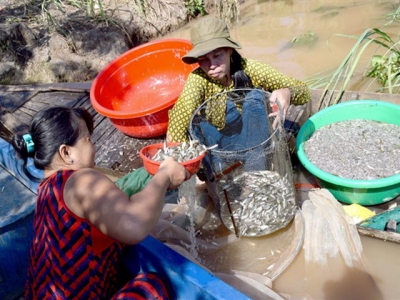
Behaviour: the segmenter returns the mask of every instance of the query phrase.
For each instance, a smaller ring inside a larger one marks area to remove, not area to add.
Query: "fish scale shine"
[[[282,177],[277,172],[269,171],[252,171],[250,172],[245,172],[233,179],[231,185],[228,181],[222,182],[223,186],[226,190],[231,191],[238,187],[242,188],[241,192],[235,194],[241,195],[236,199],[230,199],[232,203],[232,215],[235,219],[239,231],[239,235],[246,236],[257,236],[267,234],[281,228],[292,220],[297,209],[293,187],[292,187],[286,176]],[[222,214],[225,224],[229,224],[230,217],[229,213]],[[224,197],[224,195],[219,192],[219,197]],[[222,200],[222,207],[224,205]]]
[[[160,148],[150,159],[154,161],[158,161],[160,162],[164,160],[168,157],[172,157],[179,162],[183,162],[194,159],[200,155],[208,149],[203,145],[199,144],[199,141],[195,140],[191,140],[189,144],[184,142],[176,146],[167,147],[165,142],[163,149]]]

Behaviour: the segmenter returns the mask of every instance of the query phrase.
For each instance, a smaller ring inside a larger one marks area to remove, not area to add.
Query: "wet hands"
[[[278,101],[280,105],[282,110],[282,115],[283,119],[282,122],[284,122],[288,110],[290,105],[291,93],[289,89],[290,88],[285,88],[273,91],[271,95],[269,100],[271,107],[274,107]],[[267,116],[272,117],[276,117],[273,123],[273,129],[275,129],[278,124],[280,120],[280,116],[277,114],[279,113],[278,108],[271,113]]]
[[[169,190],[174,189],[181,185],[184,181],[190,179],[190,173],[180,164],[172,157],[167,157],[160,165],[159,171],[157,172],[165,172],[170,180],[170,184],[168,188]]]

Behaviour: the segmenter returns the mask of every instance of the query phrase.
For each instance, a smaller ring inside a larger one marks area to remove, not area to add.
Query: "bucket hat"
[[[232,39],[231,39],[229,30],[226,22],[221,19],[215,18],[210,18],[198,23],[193,26],[190,33],[191,42],[194,48],[182,57],[183,62],[190,64],[196,63],[198,58],[199,57],[208,53],[218,48],[227,47],[236,49],[240,49],[241,45]]]

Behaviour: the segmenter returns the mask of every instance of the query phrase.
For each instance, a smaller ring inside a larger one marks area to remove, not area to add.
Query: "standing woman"
[[[177,187],[187,178],[186,170],[172,158],[166,159],[161,165],[158,171],[142,191],[129,197],[106,176],[94,168],[95,149],[90,137],[93,130],[93,122],[89,113],[81,108],[53,107],[40,112],[33,118],[29,133],[22,136],[17,135],[13,137],[12,144],[19,156],[25,161],[29,158],[33,159],[36,168],[44,170],[44,178],[39,184],[34,221],[34,235],[30,253],[30,260],[25,295],[25,299],[137,299],[141,297],[145,299],[168,299],[167,289],[162,280],[153,273],[140,274],[135,278],[128,280],[122,278],[122,251],[125,245],[137,244],[147,236],[160,217],[166,191]]]

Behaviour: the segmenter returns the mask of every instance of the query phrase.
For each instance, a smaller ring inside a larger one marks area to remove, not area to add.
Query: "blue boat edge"
[[[126,256],[128,271],[137,272],[138,266],[130,265],[129,261],[136,261],[132,258],[138,257],[140,271],[147,272],[156,272],[160,275],[168,280],[172,290],[172,299],[202,299],[206,300],[210,299],[221,299],[250,300],[250,298],[217,277],[204,268],[193,262],[155,238],[149,235],[145,240],[129,249]]]

